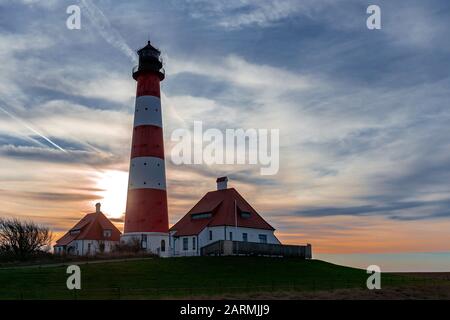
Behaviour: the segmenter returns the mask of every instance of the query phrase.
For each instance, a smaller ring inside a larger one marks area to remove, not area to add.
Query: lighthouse
[[[160,83],[165,77],[159,50],[149,42],[146,46],[137,51],[139,58],[139,64],[133,68],[132,76],[137,83],[131,153],[126,211],[122,241],[130,243],[139,243],[142,249],[163,256],[168,256],[170,252],[169,248],[168,217],[166,185],[163,136],[162,113],[160,95]]]

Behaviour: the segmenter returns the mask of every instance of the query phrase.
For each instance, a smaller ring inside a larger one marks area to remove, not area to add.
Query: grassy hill
[[[0,269],[0,299],[137,299],[170,297],[179,298],[197,296],[215,296],[225,294],[289,291],[320,291],[347,288],[365,288],[367,273],[363,270],[334,265],[323,261],[280,258],[250,257],[193,257],[189,258],[154,259],[134,261],[101,263],[80,265],[82,289],[69,291],[66,287],[66,266]],[[396,285],[405,281],[404,277],[393,275],[383,275],[383,285]]]

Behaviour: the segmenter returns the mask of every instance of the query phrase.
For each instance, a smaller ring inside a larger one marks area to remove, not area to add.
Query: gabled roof
[[[121,233],[113,223],[101,212],[94,212],[86,215],[73,227],[62,237],[56,241],[56,246],[64,246],[75,240],[96,240],[119,241]],[[105,237],[103,231],[106,230],[111,230],[111,237]]]
[[[238,227],[243,227],[259,229],[275,230],[270,224],[266,222],[246,200],[233,188],[226,189],[208,192],[193,208],[170,229],[171,232],[176,231],[175,236],[197,235],[206,227],[221,226],[236,226],[236,217]],[[193,219],[192,216],[197,214],[210,213],[210,217],[197,219]],[[250,214],[249,217],[243,217],[240,212],[246,212]],[[237,208],[237,214],[235,214],[235,201]]]

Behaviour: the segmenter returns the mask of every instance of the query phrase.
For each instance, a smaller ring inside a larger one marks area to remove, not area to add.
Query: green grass
[[[66,287],[66,267],[56,267],[0,269],[0,299],[139,299],[169,297],[178,298],[203,295],[209,296],[230,293],[270,292],[291,290],[300,291],[330,290],[344,288],[365,287],[368,274],[363,270],[339,266],[317,260],[307,260],[283,258],[248,257],[192,257],[188,258],[153,259],[149,260],[105,263],[80,265],[82,289],[69,291]],[[383,275],[383,284],[394,285],[406,280],[402,277],[391,275]]]

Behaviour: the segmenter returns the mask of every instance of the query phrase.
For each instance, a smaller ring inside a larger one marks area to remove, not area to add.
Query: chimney
[[[95,204],[96,212],[96,213],[100,213],[101,211],[100,212],[101,204],[102,203],[97,203]]]
[[[227,185],[228,179],[225,175],[224,177],[221,177],[217,178],[216,182],[217,184],[217,190],[223,190],[227,189]]]

